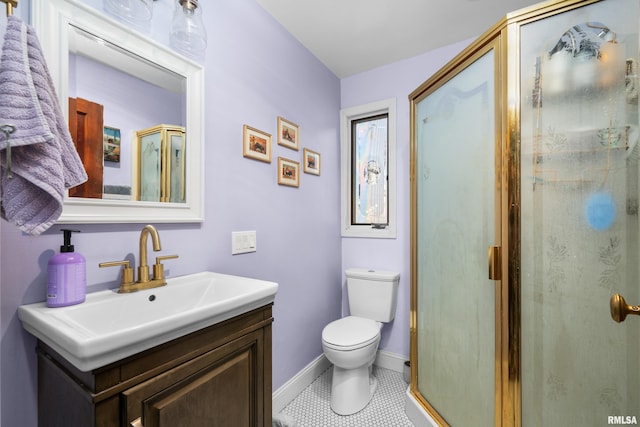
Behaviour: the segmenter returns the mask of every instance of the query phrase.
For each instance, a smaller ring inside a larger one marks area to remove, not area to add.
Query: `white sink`
[[[167,286],[125,294],[119,294],[111,290],[102,291],[88,294],[84,303],[66,307],[48,308],[45,302],[20,306],[18,312],[24,328],[30,333],[54,349],[81,371],[89,371],[116,361],[163,343],[273,302],[278,288],[278,283],[210,272],[203,272],[167,279]]]

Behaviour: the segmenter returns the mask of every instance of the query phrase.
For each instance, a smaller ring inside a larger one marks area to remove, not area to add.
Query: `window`
[[[342,236],[347,237],[363,237],[396,238],[395,198],[396,194],[395,159],[395,98],[383,101],[341,110],[341,150],[342,220]]]
[[[380,227],[388,225],[388,167],[387,163],[388,157],[388,114],[384,114],[351,121],[351,182],[350,187],[351,193],[351,225],[366,225]]]

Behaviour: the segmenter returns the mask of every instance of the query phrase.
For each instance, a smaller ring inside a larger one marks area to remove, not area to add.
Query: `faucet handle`
[[[122,274],[121,287],[124,285],[129,285],[133,284],[134,280],[134,276],[133,269],[130,265],[130,261],[126,260],[121,261],[115,261],[98,263],[100,268],[117,266],[124,265]]]
[[[153,267],[153,280],[163,280],[165,279],[164,272],[164,267],[161,261],[169,259],[174,259],[180,257],[177,255],[168,255],[166,256],[160,256],[156,257],[156,261]]]

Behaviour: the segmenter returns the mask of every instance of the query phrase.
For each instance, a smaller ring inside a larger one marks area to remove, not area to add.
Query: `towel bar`
[[[6,4],[6,14],[7,16],[11,16],[13,13],[13,8],[16,7],[17,7],[18,1],[19,0],[0,0],[0,2],[2,2]]]
[[[7,175],[10,179],[12,175],[11,170],[11,154],[9,138],[11,134],[15,131],[15,127],[8,125],[2,125],[0,129],[4,134],[7,142],[6,151]],[[0,0],[2,2],[6,4],[6,16],[13,16],[13,8],[17,6],[18,0]]]

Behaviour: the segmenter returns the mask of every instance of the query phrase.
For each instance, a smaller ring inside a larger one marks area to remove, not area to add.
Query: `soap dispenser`
[[[84,256],[74,251],[74,247],[71,243],[71,232],[80,232],[78,230],[63,229],[64,237],[64,243],[60,248],[60,253],[56,254],[49,260],[47,272],[48,277],[47,286],[47,307],[59,307],[77,304],[84,302],[86,293],[86,261]]]

